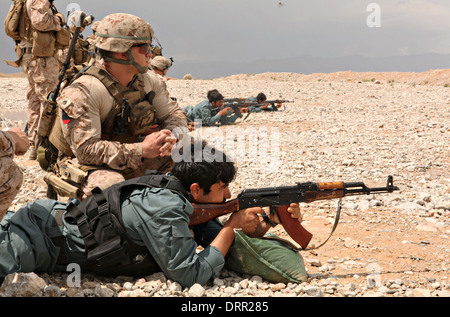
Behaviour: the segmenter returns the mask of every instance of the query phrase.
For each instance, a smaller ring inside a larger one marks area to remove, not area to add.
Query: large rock
[[[39,297],[43,295],[44,288],[46,287],[46,283],[44,280],[34,273],[13,273],[6,276],[4,281],[0,289],[0,296],[5,297]]]

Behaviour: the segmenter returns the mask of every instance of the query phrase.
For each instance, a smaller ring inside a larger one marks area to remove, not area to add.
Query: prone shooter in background
[[[233,102],[234,103],[244,103],[251,103],[253,104],[247,107],[243,107],[242,112],[250,112],[273,111],[277,111],[281,108],[283,103],[291,103],[295,101],[293,101],[282,99],[268,100],[265,94],[261,92],[256,97],[240,98],[232,98],[224,99],[224,102],[227,103]]]
[[[190,125],[197,121],[201,121],[203,126],[207,126],[226,125],[231,124],[235,122],[237,118],[242,117],[242,114],[234,109],[232,104],[226,105],[224,103],[224,96],[216,89],[214,89],[207,92],[207,99],[203,101],[195,106],[186,106],[181,109],[185,112],[188,122],[189,126]]]

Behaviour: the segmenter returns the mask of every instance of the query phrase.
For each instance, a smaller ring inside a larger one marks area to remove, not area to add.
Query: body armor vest
[[[26,50],[20,47],[19,43],[24,40],[32,45],[31,53],[35,57],[47,57],[54,56],[56,49],[63,49],[69,45],[70,37],[70,33],[67,29],[63,28],[59,31],[53,31],[43,32],[36,29],[32,24],[28,12],[29,5],[27,4],[27,0],[12,0],[14,1],[6,18],[4,23],[5,29],[5,33],[12,38],[13,38],[16,43],[15,49],[18,59],[15,61],[6,61],[8,65],[15,67],[19,67],[22,58]],[[52,14],[57,14],[58,12],[55,6],[51,2],[50,7]]]
[[[187,198],[189,195],[177,178],[171,176],[154,174],[131,179],[114,185],[102,191],[98,187],[92,191],[93,195],[78,205],[71,203],[68,207],[64,218],[66,222],[77,225],[84,241],[89,269],[101,275],[108,276],[124,275],[129,276],[144,276],[161,271],[146,247],[137,245],[127,236],[122,219],[121,210],[121,193],[127,188],[136,188],[140,186],[166,188]]]
[[[32,25],[30,17],[28,15],[28,6],[26,2],[25,3],[19,22],[18,32],[21,39],[23,39],[32,44],[32,54],[36,57],[47,57],[54,56],[56,49],[61,49],[69,46],[70,39],[70,32],[66,29],[62,27],[60,31],[53,31],[43,32],[38,30]],[[55,6],[51,3],[50,8],[54,16],[58,12]]]
[[[93,76],[102,82],[115,101],[115,105],[108,115],[106,119],[102,124],[101,140],[116,141],[123,143],[133,143],[138,142],[140,136],[152,125],[156,123],[156,111],[152,103],[155,93],[152,91],[146,94],[142,81],[138,83],[140,90],[133,90],[125,87],[112,78],[108,72],[102,69],[92,66],[82,74]],[[60,120],[57,118],[50,134],[50,140],[55,147],[67,156],[74,157],[69,145],[63,135]]]

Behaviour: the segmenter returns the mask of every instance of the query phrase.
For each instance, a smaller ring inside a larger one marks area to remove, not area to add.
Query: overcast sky
[[[55,4],[60,12],[67,13],[67,8],[75,5],[98,20],[111,13],[121,12],[134,14],[150,22],[163,48],[163,52],[166,57],[174,57],[175,63],[189,60],[228,61],[248,62],[309,55],[325,57],[338,57],[352,55],[360,55],[370,57],[407,55],[412,54],[432,53],[450,54],[450,0],[383,0],[375,1],[353,0],[283,0],[280,7],[279,1],[265,0],[131,0],[124,1],[108,0],[81,0],[75,1],[55,0]],[[0,31],[0,58],[14,59],[14,42]],[[11,1],[1,0],[0,16],[5,17]],[[15,72],[20,70],[12,68],[1,61],[0,72]],[[376,26],[368,27],[368,18]],[[86,29],[83,34],[89,35],[92,30]]]

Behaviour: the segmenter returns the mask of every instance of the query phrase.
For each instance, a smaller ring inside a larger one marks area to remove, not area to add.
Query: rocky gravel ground
[[[371,187],[385,186],[387,175],[394,175],[394,184],[401,189],[391,194],[344,197],[339,225],[330,240],[319,249],[301,252],[309,276],[308,281],[300,284],[269,283],[258,276],[248,276],[225,270],[217,278],[202,286],[196,285],[185,289],[160,273],[139,279],[120,277],[111,279],[83,273],[79,287],[68,287],[69,274],[16,274],[8,276],[0,290],[0,296],[86,297],[305,297],[450,297],[450,150],[450,87],[433,79],[419,80],[412,75],[383,73],[367,74],[342,73],[310,76],[283,74],[240,75],[212,80],[168,80],[168,88],[181,106],[194,105],[205,99],[208,90],[216,88],[227,98],[255,96],[263,91],[269,99],[283,98],[294,102],[285,104],[281,111],[253,113],[245,120],[231,126],[216,128],[202,128],[194,131],[217,146],[223,146],[236,160],[239,170],[231,191],[236,195],[245,188],[292,185],[297,182],[362,181]],[[24,126],[26,103],[26,78],[0,78],[0,112],[10,125]],[[327,238],[333,224],[337,202],[333,200],[301,205],[305,227],[314,234],[311,245],[318,245]],[[24,172],[24,186],[10,208],[15,211],[26,202],[45,197],[46,188],[42,179],[43,173],[35,160],[29,162],[25,156],[15,158]],[[276,226],[272,232],[287,238],[282,227]]]

